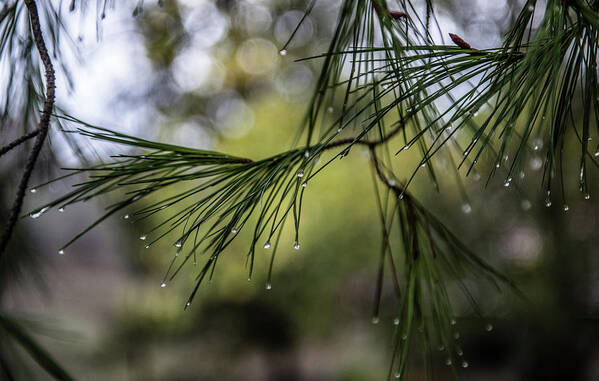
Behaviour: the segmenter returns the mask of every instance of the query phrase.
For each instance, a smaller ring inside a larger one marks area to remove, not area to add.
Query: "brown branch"
[[[39,134],[37,133],[41,130],[37,129],[35,130],[22,136],[1,148],[0,149],[0,157],[21,144],[34,137]]]
[[[37,7],[34,0],[24,0],[28,10],[30,18],[32,31],[36,46],[45,70],[46,90],[46,97],[40,117],[38,132],[31,151],[27,159],[23,174],[18,186],[16,196],[10,211],[4,230],[0,239],[0,256],[2,256],[7,246],[21,211],[26,189],[30,178],[47,135],[50,123],[50,117],[54,106],[55,94],[55,75],[51,59],[48,53],[41,29]]]
[[[324,150],[332,149],[337,147],[351,144],[362,145],[369,147],[373,147],[384,143],[398,133],[404,129],[405,124],[403,121],[398,123],[398,125],[386,135],[377,140],[371,141],[355,141],[355,138],[347,138],[332,142],[326,145],[323,149]]]

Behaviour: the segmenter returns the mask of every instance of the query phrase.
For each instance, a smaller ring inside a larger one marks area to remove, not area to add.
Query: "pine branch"
[[[35,130],[16,139],[3,147],[0,148],[0,157],[2,156],[11,150],[15,148],[24,143],[30,139],[38,135],[40,130]]]
[[[51,59],[48,53],[41,29],[36,3],[32,0],[24,0],[29,12],[33,34],[35,38],[35,42],[41,59],[45,69],[46,89],[46,96],[38,127],[39,132],[36,137],[33,146],[29,155],[20,181],[16,192],[16,196],[12,206],[4,229],[0,239],[0,256],[3,256],[21,211],[25,193],[30,178],[48,132],[50,121],[50,117],[54,105],[55,95],[55,79],[54,70]]]

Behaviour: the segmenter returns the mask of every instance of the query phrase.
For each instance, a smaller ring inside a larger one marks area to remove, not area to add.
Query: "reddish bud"
[[[389,11],[389,14],[392,18],[397,20],[398,19],[404,18],[407,16],[404,12],[396,11]]]
[[[463,49],[467,49],[471,51],[472,47],[460,37],[458,35],[451,33],[449,33],[449,35],[452,41],[459,47]]]

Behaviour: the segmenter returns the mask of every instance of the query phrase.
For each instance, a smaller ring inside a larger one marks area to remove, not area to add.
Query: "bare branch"
[[[45,70],[46,90],[46,97],[40,119],[37,135],[25,166],[22,177],[18,185],[15,199],[11,208],[10,213],[0,240],[0,256],[3,254],[7,246],[21,211],[26,189],[49,129],[51,113],[54,106],[55,94],[55,74],[51,59],[48,53],[41,29],[37,7],[35,0],[25,0],[29,13],[34,40]]]
[[[39,130],[35,129],[37,130],[35,130],[16,139],[10,143],[0,149],[0,157],[16,147],[39,134]]]

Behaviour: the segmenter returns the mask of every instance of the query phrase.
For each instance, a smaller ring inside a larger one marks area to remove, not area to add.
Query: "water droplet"
[[[510,187],[511,184],[510,181],[506,181],[504,184],[504,187]]]
[[[466,156],[470,153],[469,152],[468,150],[466,151],[464,151],[463,155]]]
[[[139,238],[140,240],[145,241],[147,237],[146,235],[141,235]]]
[[[438,347],[439,352],[440,351],[444,351],[445,350],[445,346],[442,344],[441,343]]]
[[[181,252],[177,251],[175,253],[175,257],[178,257],[180,253]]]
[[[585,200],[589,200],[590,198],[590,194],[587,193],[584,197]]]
[[[534,152],[535,151],[539,151],[543,146],[543,141],[539,138],[535,138],[532,143]]]
[[[399,326],[400,320],[399,318],[395,318],[393,321],[393,324],[397,326],[398,324]]]
[[[564,204],[563,209],[565,212],[569,211],[569,206],[568,205],[565,205]]]
[[[342,127],[340,127],[337,129],[337,133],[341,133],[342,131]]]
[[[426,167],[427,164],[425,163],[423,163],[419,166],[422,167]]]
[[[468,214],[472,212],[472,208],[470,204],[468,203],[464,203],[461,208],[463,213]]]
[[[307,186],[307,182],[303,182],[302,185],[303,188],[306,188]]]
[[[48,207],[45,207],[36,212],[31,214],[30,215],[31,218],[36,219],[38,218],[48,210]]]
[[[164,283],[161,283],[160,287],[163,288],[165,288],[167,286],[166,283],[162,282]]]
[[[379,317],[376,316],[371,318],[373,319],[371,320],[372,324],[378,324],[380,320]]]
[[[465,368],[466,368],[470,365],[469,364],[468,362],[464,360],[462,363],[462,367]]]
[[[451,358],[447,358],[445,363],[447,366],[451,366],[452,365],[452,361]]]
[[[60,249],[58,252],[58,254],[62,255],[66,254],[65,253],[64,249]]]
[[[123,219],[129,219],[130,218],[129,214],[125,214],[123,217]]]
[[[191,304],[191,302],[187,302],[186,305],[188,308]]]
[[[269,241],[268,241],[264,244],[263,248],[264,246],[264,249],[270,249],[271,247],[271,245]]]
[[[174,245],[175,247],[180,248],[182,247],[182,241],[181,240],[177,241]]]
[[[407,340],[407,334],[403,334],[402,336],[402,340],[405,340],[403,341]]]
[[[542,167],[543,163],[542,159],[538,157],[535,157],[530,160],[529,165],[533,170],[538,170]]]
[[[397,379],[401,378],[401,371],[400,373],[399,371],[395,373],[394,377]]]
[[[473,173],[473,179],[476,181],[480,181],[481,177],[481,176],[477,171]]]
[[[409,143],[407,146],[406,144],[403,148],[403,150],[408,150],[410,147]]]
[[[489,332],[493,330],[493,325],[489,323],[487,325],[486,323],[485,330]]]
[[[458,322],[454,319],[452,319],[450,323],[452,326],[455,326],[457,323]]]
[[[239,231],[235,228],[232,228],[231,231],[232,234],[237,234],[238,232]]]
[[[304,153],[304,157],[307,158],[310,156],[310,153],[307,149]]]
[[[58,212],[62,213],[66,210],[62,207],[58,209]]]
[[[33,188],[29,191],[32,193],[36,193],[37,191],[37,189],[35,188]]]
[[[459,332],[455,332],[454,335],[454,337],[456,340],[460,338],[460,334]]]
[[[456,354],[457,352],[458,356],[462,356],[463,354],[463,352],[461,348],[459,347],[456,348]]]
[[[265,288],[267,289],[265,290],[270,290],[272,289],[272,285],[269,283],[267,283]]]
[[[293,247],[295,250],[299,250],[300,249],[300,245],[298,241],[295,241],[293,245]]]
[[[522,180],[525,176],[525,172],[524,171],[520,171],[519,176]]]
[[[287,50],[283,49],[281,50],[280,50],[279,54],[282,56],[286,56],[287,54]]]
[[[552,202],[550,198],[548,196],[545,201],[545,205],[546,207],[550,207],[552,204]]]
[[[302,178],[304,176],[304,172],[303,169],[299,169],[297,173],[297,177]]]
[[[501,164],[499,163],[498,162],[495,166],[496,168],[500,168]]]
[[[329,113],[333,113],[334,109],[332,106],[330,106],[327,108],[327,112]]]
[[[595,157],[599,157],[599,149],[598,147],[594,154]]]
[[[146,244],[145,249],[149,249],[150,247],[150,245],[147,245]]]
[[[527,10],[530,12],[533,12],[534,11],[534,7],[532,4],[527,6]]]

